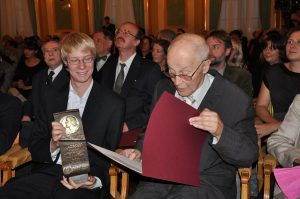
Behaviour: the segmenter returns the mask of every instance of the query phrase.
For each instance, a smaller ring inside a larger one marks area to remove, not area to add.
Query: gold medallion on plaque
[[[78,120],[75,116],[71,115],[66,115],[61,118],[59,122],[64,126],[66,130],[66,134],[69,135],[75,133],[79,129],[80,125]]]

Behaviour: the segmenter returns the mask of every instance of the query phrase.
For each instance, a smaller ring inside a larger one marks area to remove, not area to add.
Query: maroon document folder
[[[199,115],[199,111],[188,105],[167,92],[164,92],[157,103],[151,115],[147,128],[143,145],[142,162],[142,170],[143,176],[146,176],[179,183],[196,186],[200,186],[200,169],[199,169],[201,150],[208,134],[207,132],[195,128],[189,124],[189,118]]]
[[[137,139],[139,135],[143,130],[143,128],[137,128],[139,129],[130,130],[132,131],[124,132],[122,133],[119,145],[120,148],[129,147],[134,147],[134,146],[136,143]]]

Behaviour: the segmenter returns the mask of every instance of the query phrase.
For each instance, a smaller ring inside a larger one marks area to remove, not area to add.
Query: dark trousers
[[[84,199],[82,198],[97,199],[103,198],[101,192],[102,192],[100,188],[97,188],[92,190],[86,189],[82,189],[70,190],[64,187],[60,182],[62,175],[61,166],[55,165],[51,165],[51,167],[41,171],[30,174],[30,175],[18,177],[11,180],[4,186],[0,188],[0,198],[3,199],[56,199]]]

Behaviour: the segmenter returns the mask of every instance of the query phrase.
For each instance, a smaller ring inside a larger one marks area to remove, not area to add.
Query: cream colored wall
[[[185,0],[185,26],[181,27],[182,26],[167,26],[167,15],[166,0],[144,0],[145,5],[145,9],[149,9],[145,11],[145,24],[149,24],[146,28],[147,32],[151,34],[157,35],[160,29],[169,28],[176,30],[179,27],[184,28],[186,32],[190,32],[201,33],[205,29],[204,25],[205,19],[205,10],[204,8],[206,0]],[[207,17],[206,20],[210,20]],[[208,10],[210,9],[205,9]]]
[[[37,30],[39,35],[44,38],[48,35],[59,35],[63,32],[68,31],[77,31],[84,32],[90,34],[94,32],[93,15],[93,0],[70,0],[71,6],[71,11],[72,29],[68,30],[57,30],[56,28],[55,19],[54,0],[35,0],[35,4],[37,20]]]

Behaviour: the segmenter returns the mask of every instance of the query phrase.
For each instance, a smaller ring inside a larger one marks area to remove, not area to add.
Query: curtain
[[[220,16],[222,4],[222,0],[210,0],[210,30],[216,29],[218,25],[218,23]]]
[[[135,18],[137,25],[138,25],[143,28],[144,28],[144,1],[140,0],[132,0],[133,7],[134,11]]]
[[[23,36],[24,37],[31,36],[33,35],[33,31],[32,24],[30,18],[28,2],[27,0],[1,0],[0,3],[0,16],[1,36],[7,34],[14,37],[14,36],[19,35]]]
[[[104,10],[105,0],[95,0],[93,1],[94,11],[94,28],[95,32],[98,31],[100,31],[102,28],[103,21],[104,15]]]
[[[33,34],[37,35],[37,29],[36,18],[36,14],[35,9],[34,0],[28,0],[28,6],[29,10],[30,18],[32,24]]]
[[[261,24],[263,29],[266,30],[270,28],[270,23],[271,7],[271,0],[262,0],[264,1],[260,1],[260,14]]]
[[[118,28],[122,23],[126,22],[130,22],[135,23],[135,20],[133,7],[132,0],[106,0],[105,7],[105,12],[104,10],[105,16],[109,16],[111,19],[111,23],[114,23]]]
[[[259,0],[223,0],[222,2],[222,6],[221,10],[220,19],[218,23],[218,27],[219,29],[223,29],[229,32],[235,29],[237,29],[242,30],[243,34],[249,38],[251,38],[252,32],[256,30],[257,29],[261,28],[261,23],[259,9]]]

